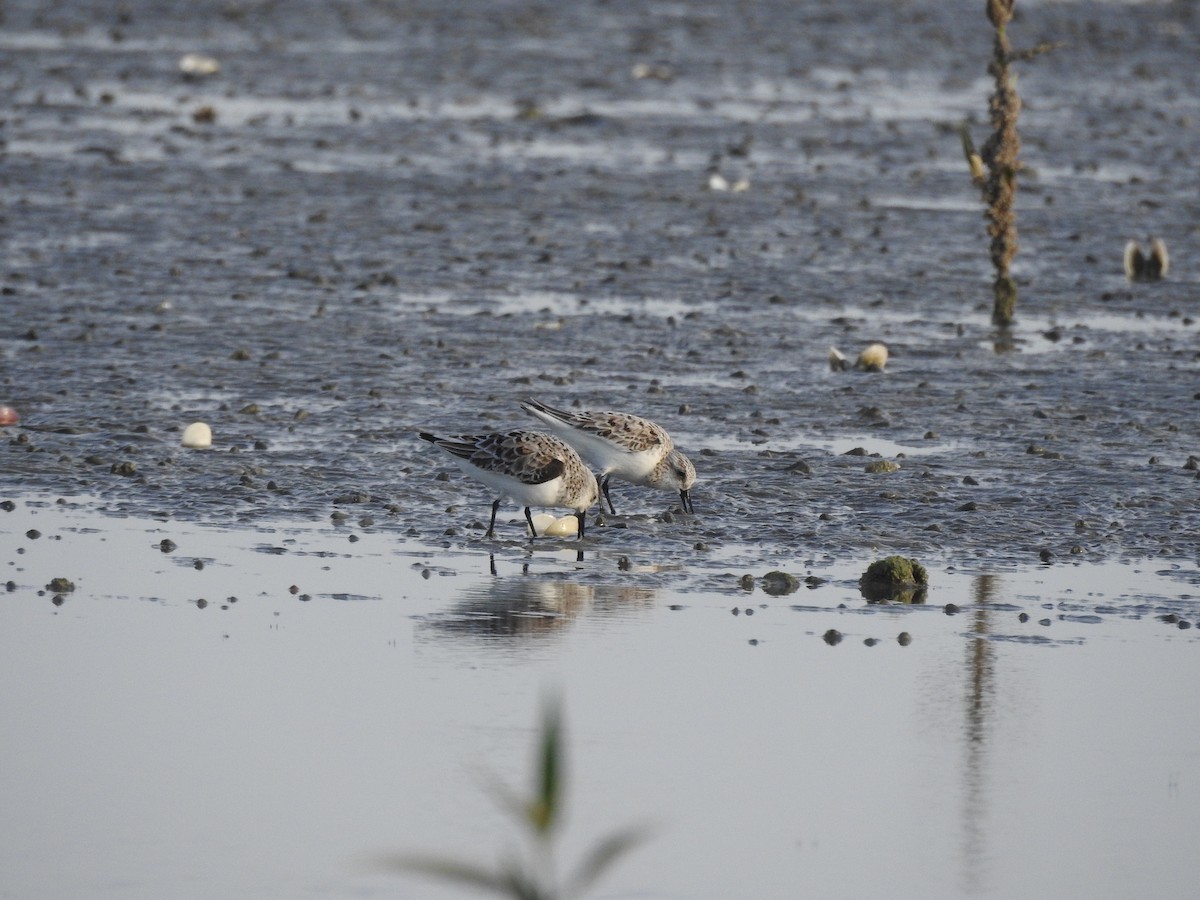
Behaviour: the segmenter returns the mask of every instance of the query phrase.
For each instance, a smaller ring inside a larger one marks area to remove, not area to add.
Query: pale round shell
[[[180,442],[183,447],[194,449],[206,449],[212,447],[212,434],[210,426],[203,422],[193,422],[184,431]]]

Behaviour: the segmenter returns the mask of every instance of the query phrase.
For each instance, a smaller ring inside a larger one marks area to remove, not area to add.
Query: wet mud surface
[[[0,429],[4,494],[87,498],[111,513],[235,527],[283,519],[317,521],[438,546],[524,548],[520,510],[502,513],[497,542],[482,541],[491,495],[452,469],[415,434],[529,427],[520,400],[632,411],[664,423],[698,467],[694,518],[674,511],[670,496],[616,484],[619,516],[588,532],[583,549],[655,572],[834,560],[896,552],[949,564],[988,566],[1156,557],[1195,561],[1200,547],[1200,298],[1194,261],[1200,217],[1191,156],[1200,130],[1196,7],[1182,4],[1025,4],[1012,33],[1019,46],[1064,39],[1065,47],[1020,67],[1025,171],[1019,192],[1018,326],[1004,333],[990,326],[990,272],[981,210],[960,152],[958,122],[984,139],[989,39],[983,12],[934,3],[750,3],[699,9],[675,4],[398,4],[183,4],[168,9],[14,3],[3,6],[3,233],[0,401],[20,411],[21,424]],[[1120,268],[1124,241],[1154,234],[1168,241],[1173,269],[1160,284],[1129,284]],[[830,372],[828,347],[852,354],[878,339],[892,350],[885,374]],[[195,50],[219,60],[218,75],[187,80],[178,58]],[[181,449],[183,427],[199,419],[213,426],[213,450]],[[873,474],[857,450],[899,463],[898,472]]]

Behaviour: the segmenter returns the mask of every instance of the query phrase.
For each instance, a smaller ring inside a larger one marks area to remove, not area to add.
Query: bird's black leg
[[[584,538],[586,511],[578,511],[576,515],[578,522],[578,539],[581,540]]]
[[[494,534],[494,527],[497,514],[501,502],[501,498],[497,498],[494,502],[492,506],[491,520],[487,531],[485,535],[486,538],[492,538]]]
[[[524,507],[524,513],[530,528],[532,537],[536,538],[537,534],[529,507]]]
[[[615,515],[615,509],[612,504],[609,487],[611,475],[607,475],[602,478],[600,484],[603,495],[608,505],[611,514]]]

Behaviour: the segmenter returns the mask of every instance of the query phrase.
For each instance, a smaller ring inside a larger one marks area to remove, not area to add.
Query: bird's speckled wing
[[[506,433],[493,433],[477,435],[454,435],[433,440],[437,446],[481,469],[511,476],[526,484],[541,484],[563,475],[565,470],[564,453],[572,452],[568,446],[553,436],[535,432],[511,431]]]

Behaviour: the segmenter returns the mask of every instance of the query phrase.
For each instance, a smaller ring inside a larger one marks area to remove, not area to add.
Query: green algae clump
[[[893,555],[872,563],[861,577],[859,583],[861,592],[869,602],[890,601],[908,603],[923,603],[928,582],[927,569],[917,561],[897,555]]]

